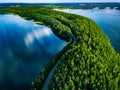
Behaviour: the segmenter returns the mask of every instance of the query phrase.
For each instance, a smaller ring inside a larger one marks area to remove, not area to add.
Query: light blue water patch
[[[52,56],[53,56],[61,50],[67,43],[54,35],[51,29],[44,26],[38,25],[31,21],[29,21],[25,20],[18,16],[10,15],[0,15],[0,90],[16,90],[20,89],[22,90],[27,87],[29,87],[31,83],[35,78],[43,67],[48,63]]]
[[[85,9],[87,10],[83,9],[85,10],[79,9],[61,9],[63,10],[58,9],[56,10],[61,11],[71,13],[80,15],[85,16],[90,18],[96,22],[97,22],[104,32],[109,38],[112,46],[113,46],[116,51],[120,53],[120,10],[105,8],[107,9],[101,9],[95,8],[93,9]]]

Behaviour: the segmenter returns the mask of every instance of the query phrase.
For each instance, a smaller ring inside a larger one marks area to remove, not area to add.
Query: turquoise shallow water
[[[31,83],[35,78],[38,74],[41,69],[48,63],[52,56],[53,56],[57,53],[67,44],[65,41],[61,40],[53,34],[52,30],[51,29],[44,26],[38,25],[31,21],[29,21],[25,20],[18,16],[8,15],[0,15],[0,90],[22,90],[27,87],[29,87]]]
[[[109,8],[103,9],[93,8],[95,9],[88,9],[84,10],[80,9],[64,9],[60,10],[60,9],[57,11],[61,11],[71,13],[85,16],[90,18],[95,21],[95,22],[99,24],[99,25],[102,29],[105,34],[109,37],[111,44],[118,53],[120,53],[120,10],[110,9]]]

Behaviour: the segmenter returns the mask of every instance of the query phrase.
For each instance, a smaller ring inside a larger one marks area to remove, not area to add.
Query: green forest
[[[30,89],[25,89],[28,90],[41,90],[48,75],[53,67],[58,63],[58,65],[56,69],[52,79],[49,84],[48,90],[120,90],[120,56],[114,49],[111,45],[110,42],[109,38],[105,35],[101,29],[95,22],[88,18],[81,16],[73,14],[70,14],[52,10],[47,8],[37,7],[5,7],[0,7],[0,13],[3,14],[13,14],[18,15],[28,20],[34,20],[34,22],[39,22],[39,24],[41,24],[51,28],[55,35],[59,37],[59,38],[68,42],[67,46],[64,47],[62,51],[55,55],[39,74],[36,78],[35,81],[31,82],[32,86]]]

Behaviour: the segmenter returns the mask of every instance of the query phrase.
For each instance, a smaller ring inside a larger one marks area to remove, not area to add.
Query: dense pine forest
[[[111,45],[109,40],[107,36],[106,36],[98,25],[93,21],[88,18],[82,16],[55,11],[53,10],[40,7],[5,7],[0,7],[0,13],[3,14],[13,14],[18,15],[24,18],[29,20],[33,20],[39,24],[41,24],[51,28],[55,35],[64,40],[68,42],[67,46],[65,46],[63,50],[54,56],[51,60],[39,74],[38,77],[36,77],[35,81],[31,82],[32,86],[33,87],[29,90],[41,90],[48,75],[53,67],[57,64],[58,64],[52,79],[49,84],[48,90],[53,90],[120,90],[120,55],[117,53],[115,51]]]

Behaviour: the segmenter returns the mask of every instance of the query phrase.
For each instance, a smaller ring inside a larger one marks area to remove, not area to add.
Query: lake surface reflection
[[[84,10],[80,9],[61,9],[63,10],[58,9],[56,10],[61,11],[71,13],[85,16],[90,18],[95,21],[95,22],[99,24],[99,25],[107,36],[109,37],[112,47],[113,46],[116,51],[120,53],[120,10],[111,9],[107,8],[103,9],[93,8],[95,9],[88,9]]]
[[[22,90],[27,87],[28,87],[38,74],[41,69],[48,63],[52,56],[53,56],[61,50],[66,44],[66,42],[60,39],[54,35],[50,28],[47,28],[47,27],[35,24],[34,22],[25,20],[18,16],[10,15],[0,15],[0,90]]]

